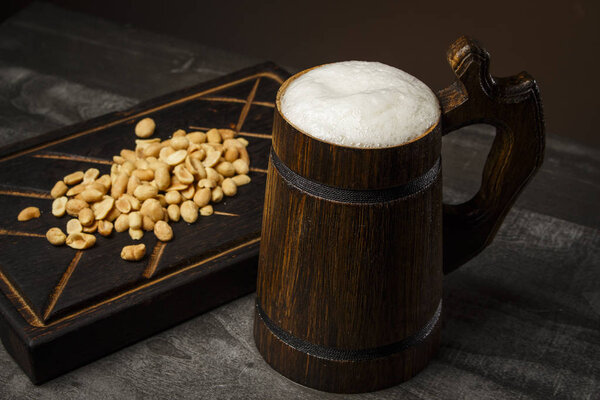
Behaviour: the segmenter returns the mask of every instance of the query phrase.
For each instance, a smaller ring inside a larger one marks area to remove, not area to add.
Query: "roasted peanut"
[[[227,161],[223,161],[216,166],[216,171],[225,177],[231,177],[235,175],[236,171],[234,167],[231,163]]]
[[[154,181],[156,185],[159,190],[165,190],[169,187],[171,183],[171,179],[170,174],[168,168],[164,167],[164,168],[160,167],[162,168],[157,168],[155,171],[155,176]]]
[[[238,159],[239,153],[237,149],[238,148],[232,147],[225,149],[225,153],[224,156],[225,160],[229,162],[233,162]]]
[[[122,213],[129,213],[131,210],[131,204],[127,197],[124,197],[127,195],[122,195],[119,199],[115,201],[115,207]]]
[[[121,255],[121,259],[128,261],[139,261],[144,257],[146,250],[145,244],[141,243],[143,244],[125,246],[122,248]]]
[[[111,196],[114,198],[119,198],[122,194],[126,192],[128,182],[129,178],[127,174],[123,172],[120,172],[117,176],[115,180],[112,185],[111,192]]]
[[[181,195],[184,199],[189,200],[193,199],[193,197],[195,193],[195,189],[194,185],[190,184],[187,188],[187,189],[180,191]]]
[[[97,231],[98,223],[98,221],[94,219],[93,223],[87,226],[83,226],[82,231],[82,232],[89,233],[93,233]]]
[[[101,200],[104,194],[100,191],[96,189],[92,188],[86,188],[81,194],[81,198],[88,203],[93,203]]]
[[[178,137],[173,137],[171,140],[170,145],[173,149],[178,150],[183,150],[187,149],[189,145],[189,140],[185,137],[180,136]]]
[[[64,244],[66,240],[66,235],[63,233],[61,229],[57,227],[53,227],[48,230],[46,234],[47,239],[52,245],[59,246]]]
[[[144,184],[137,186],[134,192],[134,196],[141,201],[143,201],[156,196],[158,193],[158,188],[148,184]]]
[[[204,178],[199,181],[197,185],[199,189],[200,188],[212,188],[216,187],[216,183],[214,180],[206,178]]]
[[[78,184],[70,188],[66,193],[66,195],[70,197],[73,196],[80,194],[86,189],[87,185],[82,184]]]
[[[66,206],[66,211],[69,215],[73,216],[77,216],[79,212],[80,211],[84,208],[88,207],[88,203],[84,201],[79,199],[71,199],[67,201]]]
[[[210,203],[211,197],[211,189],[206,187],[203,188],[199,189],[196,193],[193,198],[194,203],[198,205],[200,207],[202,207]]]
[[[68,186],[62,181],[58,181],[51,190],[50,194],[53,198],[57,198],[63,196],[68,190]]]
[[[109,196],[105,196],[103,200],[92,205],[92,209],[97,220],[105,219],[114,206],[114,198]]]
[[[179,204],[181,201],[181,196],[179,192],[177,191],[170,191],[165,194],[165,197],[167,204]]]
[[[142,216],[140,212],[136,211],[129,214],[128,218],[129,224],[129,228],[132,229],[140,229],[142,226]]]
[[[139,180],[144,181],[150,181],[154,179],[154,171],[151,169],[138,169],[133,171],[134,176],[136,176]]]
[[[129,218],[128,214],[122,214],[117,217],[117,218],[114,223],[114,227],[115,231],[119,232],[123,232],[129,229]]]
[[[151,198],[144,201],[141,207],[140,212],[141,215],[149,217],[153,221],[155,222],[162,219],[164,215],[163,216],[162,208],[160,203],[157,199]]]
[[[78,218],[82,226],[91,226],[95,219],[93,211],[89,208],[87,207],[82,209],[81,209],[78,214]]]
[[[224,179],[221,185],[222,190],[225,196],[232,196],[236,195],[237,191],[237,186],[232,178],[228,178]]]
[[[75,249],[80,250],[86,249],[91,247],[95,244],[96,240],[95,235],[80,232],[76,232],[68,235],[66,239],[66,244],[70,247]]]
[[[200,209],[200,215],[205,216],[209,216],[213,214],[214,213],[213,206],[211,205],[206,205]]]
[[[146,157],[158,157],[161,149],[162,149],[162,145],[159,143],[151,143],[143,149],[143,155]]]
[[[245,175],[237,175],[232,178],[231,178],[238,187],[241,186],[245,185],[251,182],[251,180],[249,176]]]
[[[194,176],[188,171],[184,165],[180,164],[174,168],[173,172],[176,177],[177,177],[178,181],[184,184],[188,185],[194,182]]]
[[[234,168],[236,173],[241,175],[242,174],[247,174],[249,171],[249,167],[247,163],[243,160],[241,159],[236,159],[232,164]]]
[[[140,179],[135,175],[131,175],[128,180],[128,182],[126,192],[127,194],[132,195],[134,194],[136,188],[142,184]]]
[[[186,135],[186,134],[185,130],[181,129],[177,129],[172,135],[173,138],[181,137],[185,137]]]
[[[217,203],[221,201],[222,201],[224,194],[222,188],[218,186],[212,190],[211,198],[212,202]]]
[[[221,156],[221,152],[217,151],[213,149],[214,150],[207,151],[207,153],[206,157],[202,162],[205,167],[212,167],[216,165],[218,163]]]
[[[82,171],[76,171],[64,177],[64,182],[68,185],[74,185],[79,183],[82,182],[84,176],[84,172]]]
[[[174,221],[175,222],[179,221],[180,217],[180,207],[176,204],[170,204],[167,209],[167,213],[170,221]]]
[[[195,132],[191,132],[186,135],[186,136],[191,143],[199,144],[201,143],[205,143],[206,141],[206,134],[202,132],[196,131]]]
[[[166,241],[170,241],[173,237],[173,233],[172,229],[168,223],[161,220],[162,221],[157,221],[154,226],[154,233],[158,240],[166,242]]]
[[[187,155],[187,151],[185,150],[178,150],[166,157],[165,161],[168,165],[173,166],[179,164],[184,161]]]
[[[151,136],[154,132],[156,125],[153,119],[149,118],[144,118],[137,123],[135,127],[135,135],[141,138],[146,138]]]
[[[155,223],[152,219],[147,216],[143,215],[142,218],[142,229],[145,231],[152,231],[154,228]]]
[[[140,224],[140,228],[132,228],[130,227],[128,232],[132,240],[138,240],[142,239],[144,234]]]
[[[192,223],[196,221],[198,217],[198,206],[192,201],[188,200],[183,202],[180,209],[181,218],[188,223]]]
[[[104,236],[108,236],[112,233],[113,227],[113,223],[105,220],[100,220],[99,222],[98,220],[98,225],[97,230],[100,235]]]
[[[213,128],[206,132],[207,139],[208,143],[221,143],[222,139],[221,135],[218,130]]]
[[[65,215],[66,211],[66,204],[68,200],[67,196],[63,196],[55,199],[52,204],[52,214],[56,217],[61,217]]]
[[[100,171],[98,169],[94,168],[89,168],[89,169],[85,171],[83,178],[83,183],[90,183],[96,180],[96,179],[99,175]]]
[[[66,227],[67,234],[82,232],[83,228],[80,221],[77,219],[72,219],[67,222]]]

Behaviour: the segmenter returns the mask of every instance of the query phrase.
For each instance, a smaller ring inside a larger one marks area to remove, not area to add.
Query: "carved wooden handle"
[[[492,77],[489,73],[489,53],[474,40],[463,36],[451,45],[447,54],[449,62],[458,79],[454,84],[438,92],[442,108],[442,120],[443,134],[473,123],[486,123],[496,127],[496,135],[486,162],[479,191],[471,200],[459,205],[444,205],[443,228],[444,239],[443,244],[444,274],[452,271],[476,255],[491,242],[509,210],[521,191],[542,164],[545,145],[545,132],[542,106],[538,86],[533,78],[525,72],[506,78]]]

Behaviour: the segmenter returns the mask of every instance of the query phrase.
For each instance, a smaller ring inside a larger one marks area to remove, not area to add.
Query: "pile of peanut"
[[[122,149],[120,154],[113,157],[110,174],[101,175],[96,168],[71,173],[55,184],[51,191],[53,199],[52,214],[58,218],[67,214],[72,217],[66,224],[66,234],[58,227],[51,228],[46,234],[48,241],[57,246],[65,244],[75,249],[82,250],[92,247],[96,241],[95,233],[105,236],[111,235],[113,229],[117,232],[128,232],[132,240],[140,240],[145,232],[152,231],[159,241],[170,241],[173,237],[173,231],[169,223],[181,220],[193,224],[199,217],[213,215],[212,203],[218,203],[226,196],[235,196],[238,187],[249,183],[249,157],[246,148],[248,142],[242,138],[236,138],[235,131],[227,129],[212,129],[205,133],[200,131],[187,133],[183,130],[176,130],[170,139],[162,141],[158,138],[146,139],[153,135],[156,124],[151,118],[145,118],[136,125],[135,132],[138,137],[135,150]],[[124,246],[121,253],[122,258],[129,261],[141,260],[146,253],[145,244]],[[40,217],[40,211],[35,207],[27,207],[17,216],[20,222]]]

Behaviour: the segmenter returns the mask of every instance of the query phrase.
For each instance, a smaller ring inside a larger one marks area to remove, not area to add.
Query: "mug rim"
[[[427,85],[426,85],[433,93],[437,101],[438,109],[440,110],[440,114],[434,123],[420,135],[406,142],[395,145],[382,147],[360,147],[344,145],[331,142],[318,138],[299,128],[288,119],[282,111],[281,106],[281,99],[285,91],[291,82],[310,71],[324,66],[339,63],[337,62],[331,62],[317,65],[303,70],[291,76],[284,81],[279,88],[276,97],[275,105],[279,114],[283,120],[297,131],[307,136],[312,139],[328,145],[357,150],[369,150],[373,151],[378,150],[387,150],[401,147],[415,142],[426,137],[429,133],[433,132],[440,123],[442,113],[440,101],[436,93]]]

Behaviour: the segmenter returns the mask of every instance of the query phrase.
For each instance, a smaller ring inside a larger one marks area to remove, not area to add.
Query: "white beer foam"
[[[318,139],[343,146],[362,148],[379,148],[399,145],[410,141],[420,136],[436,123],[440,115],[440,107],[436,95],[420,80],[401,70],[378,62],[354,61],[347,61],[329,64],[313,69],[292,81],[283,94],[281,101],[281,112],[289,122],[302,131]]]

